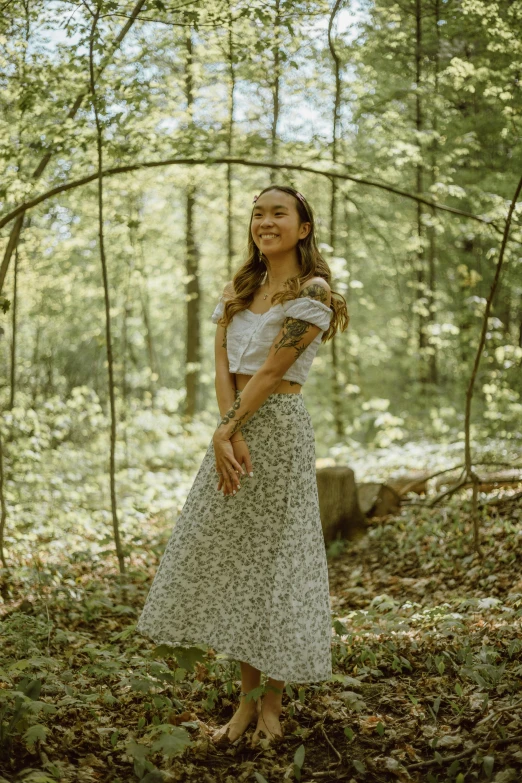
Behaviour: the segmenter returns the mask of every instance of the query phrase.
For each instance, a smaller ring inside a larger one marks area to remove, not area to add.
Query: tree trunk
[[[102,130],[98,112],[94,73],[93,54],[96,28],[100,12],[99,7],[94,14],[89,43],[90,87],[96,127],[98,178],[98,216],[100,257],[102,272],[105,306],[106,339],[111,429],[110,434],[110,467],[109,471],[111,506],[114,542],[121,575],[125,572],[125,564],[123,548],[120,537],[119,522],[117,514],[117,505],[115,479],[116,420],[115,399],[114,366],[112,348],[110,302],[108,275],[105,248],[103,224],[104,216],[103,187],[103,145]]]
[[[235,102],[235,91],[236,81],[234,63],[234,51],[232,30],[233,28],[233,18],[231,1],[229,0],[228,7],[228,20],[229,24],[228,37],[228,52],[229,82],[228,105],[229,110],[228,129],[228,142],[227,149],[229,157],[233,155],[234,114]],[[226,170],[227,182],[227,281],[232,279],[233,275],[233,262],[234,248],[233,225],[233,196],[232,173],[232,164],[227,164]]]
[[[335,86],[335,93],[332,118],[332,161],[336,165],[338,156],[338,136],[341,95],[341,63],[333,42],[332,29],[336,15],[343,0],[336,0],[335,4],[329,19],[328,34],[329,47],[334,64]],[[341,401],[341,387],[339,365],[338,361],[336,339],[330,340],[331,352],[332,384],[333,407],[335,428],[338,438],[342,438],[344,434],[344,425]],[[337,180],[333,177],[331,181],[330,206],[330,244],[334,256],[336,254],[337,240],[336,214],[337,210]]]
[[[184,415],[190,420],[198,410],[198,394],[200,370],[200,297],[199,274],[199,256],[194,234],[195,187],[192,183],[187,189],[186,198],[186,239],[185,243],[186,265],[186,326],[186,357],[185,382],[186,394]],[[193,56],[192,33],[189,28],[186,33],[186,90],[187,110],[189,118],[189,129],[193,126],[194,89],[193,84]]]
[[[10,394],[8,408],[10,411],[14,407],[16,390],[16,351],[17,329],[18,292],[18,284],[19,256],[18,247],[16,247],[15,254],[14,274],[13,293],[12,322],[12,337],[10,363]]]
[[[187,295],[186,312],[186,322],[187,326],[186,339],[186,374],[185,378],[186,392],[185,414],[190,420],[198,410],[198,396],[200,361],[200,294],[198,264],[198,252],[194,237],[193,217],[194,207],[194,188],[190,187],[187,192],[186,205],[186,272],[187,278],[186,291]]]
[[[272,48],[273,54],[273,73],[274,75],[272,88],[273,106],[273,117],[271,133],[271,154],[273,162],[277,160],[278,142],[278,125],[280,109],[280,85],[281,77],[280,54],[280,29],[281,17],[280,12],[281,0],[275,0],[275,14],[273,31],[274,39],[274,44]]]
[[[418,201],[416,207],[416,226],[418,241],[418,247],[416,263],[418,322],[419,374],[419,380],[423,388],[427,379],[425,369],[425,350],[427,346],[426,323],[426,317],[423,312],[426,299],[425,266],[425,257],[423,242],[423,205]],[[423,110],[420,91],[422,75],[422,35],[421,0],[415,0],[415,79],[416,83],[415,102],[415,120],[419,148],[421,152],[420,135],[423,128]],[[423,168],[420,162],[416,167],[416,192],[420,195],[423,191]]]

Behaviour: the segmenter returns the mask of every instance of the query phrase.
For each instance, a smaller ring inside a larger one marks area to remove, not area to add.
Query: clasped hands
[[[253,468],[247,444],[244,440],[238,440],[234,442],[228,438],[224,438],[215,432],[213,438],[213,442],[218,480],[217,491],[223,490],[223,496],[234,495],[241,487],[239,475],[249,475],[253,478]]]

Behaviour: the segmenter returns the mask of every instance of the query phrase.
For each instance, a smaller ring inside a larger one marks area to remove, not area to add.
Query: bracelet
[[[242,440],[244,443],[245,439],[243,438],[244,439],[238,438],[240,439],[237,439],[233,441],[231,439],[231,443],[241,442]]]

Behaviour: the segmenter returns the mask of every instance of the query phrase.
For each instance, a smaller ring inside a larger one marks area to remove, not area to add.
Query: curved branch
[[[494,222],[487,218],[446,205],[433,202],[420,195],[408,192],[388,184],[362,177],[329,170],[320,170],[309,166],[287,163],[276,163],[268,161],[257,161],[241,158],[224,156],[215,158],[211,157],[201,159],[193,158],[171,158],[159,161],[146,161],[141,163],[112,167],[102,172],[104,177],[117,175],[152,168],[174,165],[200,165],[231,164],[277,170],[283,169],[306,172],[329,178],[335,178],[377,188],[424,204],[433,208],[492,226],[496,231],[501,231]],[[97,172],[73,181],[59,185],[35,197],[24,202],[0,218],[0,229],[22,213],[59,194],[90,183],[99,177]]]

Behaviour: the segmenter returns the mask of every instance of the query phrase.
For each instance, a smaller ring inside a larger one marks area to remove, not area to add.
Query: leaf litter
[[[325,683],[286,684],[282,718],[284,737],[274,747],[263,741],[254,751],[248,746],[253,727],[228,748],[214,747],[209,735],[230,718],[239,700],[240,666],[204,645],[187,650],[158,647],[135,632],[135,624],[168,534],[152,525],[132,554],[127,574],[120,580],[113,555],[53,558],[34,555],[34,540],[12,570],[9,596],[3,607],[0,629],[0,708],[2,719],[0,774],[7,781],[173,781],[213,783],[297,781],[405,781],[488,780],[500,783],[522,778],[522,569],[520,508],[511,508],[509,516],[482,511],[483,559],[474,554],[465,503],[454,500],[442,508],[408,507],[396,516],[377,520],[358,541],[337,541],[328,547],[332,613],[333,680]]]

